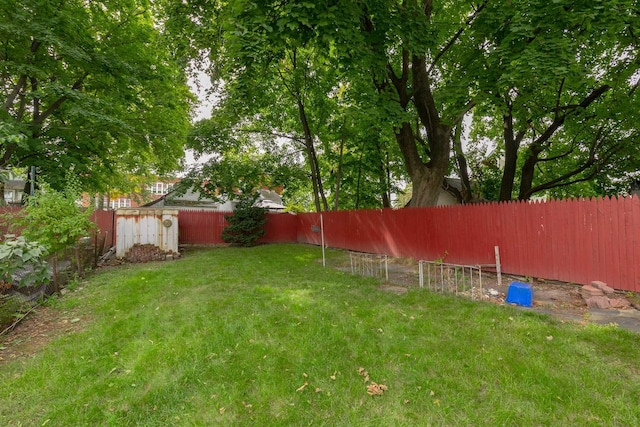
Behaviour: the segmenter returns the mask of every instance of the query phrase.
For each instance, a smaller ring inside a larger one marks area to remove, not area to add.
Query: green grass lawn
[[[246,249],[228,248],[194,251],[177,261],[117,267],[97,272],[77,290],[50,302],[55,310],[74,312],[85,326],[84,331],[60,337],[35,356],[0,366],[0,426],[75,426],[264,425],[391,426],[601,425],[640,426],[640,336],[611,326],[563,324],[535,313],[416,290],[400,295],[379,291],[376,279],[356,277],[320,265],[320,248],[296,245],[270,245]],[[381,395],[371,396],[366,392],[373,382],[388,387]],[[330,259],[345,256],[338,252],[328,251]]]

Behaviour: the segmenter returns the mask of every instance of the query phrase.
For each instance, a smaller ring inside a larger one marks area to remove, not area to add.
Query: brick
[[[595,308],[606,309],[610,308],[610,303],[609,299],[605,296],[597,296],[586,299],[587,306],[590,308]]]

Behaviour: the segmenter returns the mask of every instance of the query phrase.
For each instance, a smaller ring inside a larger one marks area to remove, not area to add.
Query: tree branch
[[[489,0],[485,0],[466,20],[463,26],[459,28],[453,36],[447,43],[438,53],[430,65],[428,70],[428,74],[431,74],[431,72],[441,58],[455,43],[459,39],[462,34],[470,25],[484,8],[485,8]]]
[[[17,96],[26,84],[27,76],[24,74],[20,76],[20,77],[5,101],[4,108],[5,112],[9,112]]]
[[[43,113],[36,116],[34,110],[34,114],[33,125],[40,125],[54,112],[68,99],[67,95],[63,95],[51,104]],[[81,91],[83,86],[84,79],[89,75],[86,73],[75,82],[71,89],[74,91]]]
[[[603,85],[594,90],[588,95],[578,104],[569,108],[569,111],[561,115],[556,115],[553,121],[539,137],[533,141],[532,146],[541,146],[547,142],[551,137],[564,123],[568,115],[572,114],[574,112],[579,108],[586,108],[609,90],[612,88],[608,85]]]
[[[603,153],[600,158],[596,158],[596,153],[602,139],[606,138],[610,131],[605,133],[604,127],[600,127],[589,149],[589,156],[585,163],[578,167],[558,177],[547,182],[531,188],[528,193],[529,197],[536,192],[568,185],[589,180],[595,176],[600,170],[601,166],[607,163],[609,159],[623,147],[622,143],[615,144]],[[583,172],[593,167],[592,171],[582,178],[567,182],[566,180]]]

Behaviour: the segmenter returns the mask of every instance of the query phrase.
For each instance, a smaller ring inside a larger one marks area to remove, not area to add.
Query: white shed
[[[148,244],[155,245],[163,251],[178,253],[178,209],[140,208],[124,208],[116,210],[116,257],[124,257],[128,250],[132,247],[137,244],[143,245]]]

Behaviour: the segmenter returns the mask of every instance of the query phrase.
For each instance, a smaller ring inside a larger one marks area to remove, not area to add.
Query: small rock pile
[[[630,303],[627,299],[615,296],[614,293],[616,291],[605,283],[600,281],[592,281],[590,285],[584,285],[581,290],[581,294],[586,303],[589,308],[594,308],[607,309],[611,308],[618,309],[627,309],[631,307]]]

